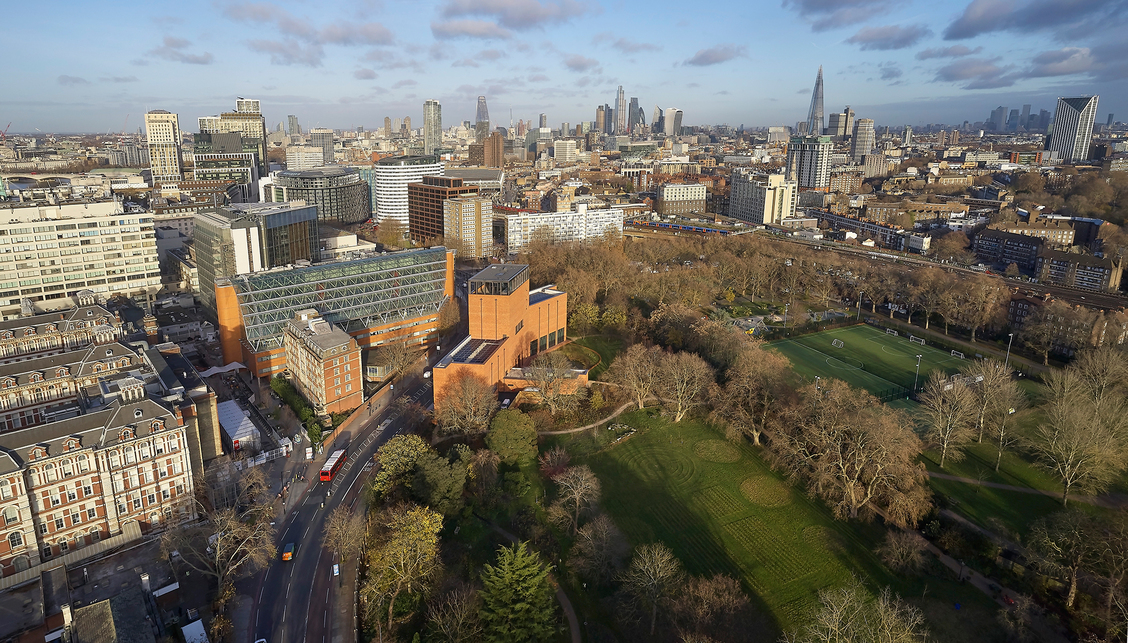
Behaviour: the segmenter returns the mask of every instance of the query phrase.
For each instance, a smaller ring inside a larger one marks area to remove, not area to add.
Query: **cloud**
[[[957,40],[970,38],[987,33],[1003,31],[1016,31],[1026,33],[1049,30],[1081,36],[1099,30],[1112,27],[1124,21],[1123,2],[1102,2],[1094,0],[972,0],[961,15],[946,28],[943,35],[946,40]]]
[[[395,38],[391,31],[378,22],[355,22],[341,21],[318,27],[307,19],[296,17],[284,9],[270,3],[262,2],[255,3],[247,2],[228,5],[223,11],[224,15],[233,20],[260,25],[271,25],[284,37],[279,40],[262,39],[249,42],[252,46],[270,53],[272,64],[289,65],[298,64],[316,67],[321,65],[324,55],[323,45],[354,46],[373,46],[394,44]],[[285,48],[295,48],[292,52],[285,52]]]
[[[634,53],[659,51],[662,47],[649,43],[632,41],[632,40],[621,37],[614,40],[610,46],[624,53],[632,54]],[[604,39],[613,36],[607,32],[596,36],[593,42],[597,42]]]
[[[569,57],[564,61],[565,66],[571,70],[577,72],[585,72],[598,66],[599,62],[595,59],[587,58],[581,55],[577,54]]]
[[[507,39],[511,37],[511,32],[490,21],[467,19],[451,20],[431,23],[431,30],[434,37],[440,39],[472,38],[489,39]]]
[[[1047,77],[1067,75],[1090,72],[1097,68],[1098,62],[1093,56],[1089,48],[1066,47],[1062,49],[1044,52],[1034,57],[1032,67],[1026,74],[1031,77]]]
[[[560,0],[556,2],[542,2],[538,0],[449,0],[440,12],[447,18],[460,18],[468,16],[493,19],[503,27],[516,30],[523,30],[541,26],[547,23],[554,23],[568,20],[585,14],[588,9],[583,3],[573,0]]]
[[[211,64],[214,60],[213,54],[207,52],[200,54],[192,54],[182,51],[192,43],[187,40],[171,36],[164,36],[162,46],[152,49],[147,52],[150,56],[155,56],[166,60],[188,64],[205,65]]]
[[[543,74],[535,74],[532,76],[530,76],[528,80],[531,82],[539,82],[548,81],[549,77]]]
[[[452,67],[470,67],[477,68],[480,66],[479,63],[471,58],[466,58],[459,60],[452,63]]]
[[[996,64],[997,59],[964,58],[937,69],[936,80],[943,82],[966,82],[963,89],[986,89],[1012,86],[1018,78],[1019,74],[1009,73],[1010,66],[1002,67]]]
[[[369,80],[376,79],[378,75],[374,70],[367,68],[362,68],[355,70],[353,74],[354,78],[361,80]]]
[[[708,66],[723,63],[745,54],[746,48],[742,46],[738,46],[729,44],[722,44],[715,47],[698,50],[695,55],[683,62],[683,64],[694,66]]]
[[[921,60],[936,58],[956,58],[976,54],[982,51],[983,47],[969,48],[963,45],[955,45],[944,48],[933,48],[922,50],[916,54],[916,59]]]
[[[99,81],[103,82],[122,83],[139,82],[139,79],[135,76],[112,76],[110,77],[103,77],[99,78]]]
[[[881,8],[887,4],[886,0],[784,0],[784,6],[793,8],[803,17],[811,21],[812,31],[823,31],[862,22],[870,18]]]
[[[279,41],[273,40],[249,40],[248,45],[255,51],[270,54],[271,63],[277,65],[301,65],[316,67],[321,65],[324,54],[323,48],[316,44],[304,46],[296,39],[290,38]]]
[[[932,33],[929,29],[922,25],[901,26],[897,25],[884,25],[886,26],[865,27],[846,40],[846,42],[860,45],[861,50],[893,50],[911,47],[921,39]]]
[[[87,85],[91,83],[84,78],[67,75],[61,75],[57,77],[57,81],[60,85],[67,86]]]
[[[487,49],[479,52],[474,56],[480,60],[494,61],[506,56],[502,51],[495,49]]]
[[[903,76],[903,71],[894,63],[886,63],[879,66],[880,76],[881,80],[894,80]]]
[[[418,82],[412,79],[405,79],[395,83],[393,86],[393,89],[397,89],[405,87],[410,87],[418,85]]]

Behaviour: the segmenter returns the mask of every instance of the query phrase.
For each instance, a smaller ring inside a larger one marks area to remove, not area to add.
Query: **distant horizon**
[[[474,117],[477,95],[486,95],[494,127],[518,119],[534,121],[545,112],[551,127],[594,120],[597,105],[614,105],[618,85],[629,99],[636,96],[649,125],[654,105],[683,109],[685,123],[756,127],[790,125],[805,120],[817,68],[824,67],[826,114],[851,106],[858,117],[898,126],[985,121],[996,106],[1053,110],[1058,96],[1100,95],[1097,122],[1104,123],[1109,113],[1128,113],[1128,42],[1118,36],[1128,20],[1122,1],[1053,3],[1048,0],[964,0],[957,5],[855,0],[840,5],[819,0],[785,0],[768,3],[724,2],[695,22],[684,17],[684,4],[658,1],[641,13],[631,6],[588,0],[438,0],[423,4],[404,0],[336,0],[313,7],[297,1],[185,3],[157,1],[119,3],[111,13],[85,3],[65,2],[54,12],[30,12],[8,36],[8,50],[38,53],[8,71],[7,86],[14,89],[0,100],[0,126],[13,122],[9,134],[64,133],[72,135],[136,131],[144,112],[161,108],[178,114],[185,131],[195,131],[195,119],[233,109],[236,95],[260,99],[270,128],[294,113],[305,129],[321,126],[344,130],[380,128],[385,116],[422,120],[422,103],[432,97],[444,106],[444,128]]]

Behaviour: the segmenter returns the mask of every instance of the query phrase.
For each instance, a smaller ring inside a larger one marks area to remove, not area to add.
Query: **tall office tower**
[[[1019,109],[1011,109],[1008,116],[1007,125],[1007,131],[1016,131],[1018,127],[1018,123],[1019,115],[1020,114]]]
[[[1051,113],[1047,110],[1042,109],[1039,113],[1038,124],[1038,130],[1044,133],[1048,132],[1051,121]]]
[[[181,146],[181,135],[178,124],[178,116],[165,110],[152,110],[145,115],[145,123],[152,179],[154,183],[166,181],[178,181],[182,179]]]
[[[1028,129],[1029,127],[1031,104],[1024,104],[1022,108],[1020,119],[1018,124],[1024,129]]]
[[[547,120],[547,114],[541,113],[539,116],[539,127],[542,128],[548,127]]]
[[[831,113],[828,118],[826,134],[837,140],[843,139],[846,135],[845,124],[846,114],[844,113]]]
[[[200,134],[215,134],[238,133],[242,139],[242,151],[256,154],[260,176],[266,176],[268,172],[265,120],[260,111],[260,104],[259,100],[238,98],[235,112],[225,112],[217,116],[200,117],[198,121]]]
[[[596,131],[603,132],[605,128],[606,120],[606,116],[605,111],[602,105],[597,108],[596,112],[595,127]]]
[[[571,135],[570,128],[570,124],[567,122],[562,122],[560,132],[562,136],[567,136]]]
[[[905,126],[904,131],[902,138],[902,146],[912,146],[912,139],[913,131],[911,126]]]
[[[660,122],[662,118],[663,112],[659,106],[655,105],[653,112],[651,123],[652,130],[656,132],[659,131]]]
[[[640,110],[637,97],[632,97],[630,100],[628,110],[628,116],[627,131],[633,133],[636,125],[642,125]]]
[[[875,140],[874,121],[871,119],[858,119],[851,144],[851,157],[854,163],[861,164],[864,156],[871,153],[875,146]]]
[[[442,138],[441,105],[437,100],[431,99],[424,102],[423,107],[423,124],[424,154],[429,155],[434,154],[436,149],[441,148]]]
[[[1109,128],[1110,127],[1114,124],[1114,113],[1109,113],[1106,124]]]
[[[990,121],[995,131],[1003,131],[1005,126],[1005,120],[1007,113],[1007,108],[1004,106],[1000,106],[992,111]]]
[[[666,109],[663,119],[663,134],[666,136],[679,136],[681,132],[683,114],[682,110],[670,107]]]
[[[619,85],[617,93],[617,97],[615,113],[615,134],[620,135],[629,133],[628,127],[627,108],[627,103],[623,87]]]
[[[494,131],[483,143],[484,148],[483,153],[483,165],[487,167],[496,168],[500,168],[504,166],[504,158],[505,140],[499,131]]]
[[[1061,159],[1065,162],[1072,163],[1088,159],[1090,145],[1099,96],[1086,96],[1082,97],[1059,98],[1050,133],[1047,140],[1046,149],[1059,152]]]
[[[614,110],[611,106],[612,105],[604,104],[605,120],[605,127],[603,132],[607,134],[614,134],[615,115]]]
[[[411,120],[410,116],[405,116],[403,122],[401,133],[404,138],[409,138],[412,134]]]
[[[844,125],[845,131],[845,136],[851,137],[855,126],[855,112],[847,105],[843,112],[845,115]]]
[[[571,164],[576,163],[577,157],[576,142],[571,140],[556,140],[553,145],[553,154],[558,165]]]
[[[392,134],[392,121],[390,117],[384,117],[384,134],[385,138],[391,138]]]
[[[296,115],[288,115],[288,119],[289,133],[290,136],[300,136],[302,132]]]
[[[392,131],[394,136],[398,136],[402,128],[402,120],[398,117],[393,119],[392,124]]]
[[[955,145],[959,143],[960,134],[959,130],[953,129],[951,133],[949,141],[951,145]]]
[[[825,192],[829,190],[829,159],[832,147],[830,137],[822,136],[808,136],[804,137],[792,137],[788,147],[787,170],[787,179],[796,181],[799,189],[815,190]]]
[[[477,100],[475,123],[474,127],[475,139],[476,143],[482,143],[489,135],[490,126],[488,110],[485,96],[479,96]]]
[[[332,129],[324,128],[315,128],[310,131],[310,140],[312,146],[321,148],[322,152],[322,165],[328,165],[335,162],[334,147],[334,133]]]
[[[824,127],[824,119],[823,114],[824,104],[823,75],[822,66],[820,65],[813,91],[809,113],[807,121],[807,133],[816,136],[822,135]]]

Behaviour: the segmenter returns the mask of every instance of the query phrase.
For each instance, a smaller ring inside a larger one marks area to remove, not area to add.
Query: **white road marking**
[[[286,619],[287,606],[285,604],[282,618],[282,622],[284,623]]]

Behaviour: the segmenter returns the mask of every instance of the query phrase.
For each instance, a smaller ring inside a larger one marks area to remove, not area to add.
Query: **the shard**
[[[824,100],[823,83],[823,73],[822,66],[820,65],[816,81],[814,86],[809,113],[807,121],[807,134],[813,136],[818,136],[822,134],[824,130],[824,113],[823,104]]]
[[[474,129],[476,142],[481,143],[489,136],[490,127],[488,110],[485,96],[479,96],[477,102],[475,125]]]

